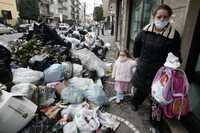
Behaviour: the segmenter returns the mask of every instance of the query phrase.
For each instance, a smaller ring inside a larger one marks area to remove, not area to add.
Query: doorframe
[[[200,8],[198,12],[198,16],[196,22],[196,23],[193,34],[191,45],[189,52],[189,54],[187,60],[185,71],[187,75],[188,79],[190,83],[194,80],[195,72],[195,68],[197,64],[198,59],[200,52],[200,45],[198,45],[200,41],[200,23]],[[200,119],[196,117],[194,113],[192,111],[190,114],[183,118],[181,122],[182,122],[185,127],[190,131],[188,132],[194,133],[192,132],[200,131]]]

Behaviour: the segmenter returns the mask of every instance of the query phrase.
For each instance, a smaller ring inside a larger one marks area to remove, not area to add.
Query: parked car
[[[67,34],[70,27],[68,24],[64,23],[60,23],[58,27],[57,32],[59,34]]]
[[[64,23],[60,23],[59,26],[59,30],[67,30],[70,26],[68,24]]]
[[[0,23],[0,35],[5,34],[9,34],[17,32],[12,28]]]
[[[18,32],[26,32],[29,28],[30,26],[31,28],[31,24],[22,24],[18,26],[17,29]]]

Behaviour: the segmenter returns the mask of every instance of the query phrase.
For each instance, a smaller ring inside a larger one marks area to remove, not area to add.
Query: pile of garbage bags
[[[0,43],[0,125],[0,132],[9,133],[43,132],[50,133],[74,133],[78,132],[83,133],[92,133],[102,130],[116,130],[116,125],[119,126],[119,122],[108,117],[103,113],[99,109],[108,104],[108,99],[104,91],[102,80],[106,75],[106,71],[110,69],[104,61],[107,49],[109,48],[104,47],[104,42],[87,31],[74,31],[71,29],[64,34],[59,34],[54,30],[48,27],[45,23],[40,24],[35,24],[33,30],[14,41],[9,42],[9,48]]]

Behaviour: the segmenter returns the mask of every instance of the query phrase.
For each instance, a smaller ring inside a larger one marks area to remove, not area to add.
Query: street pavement
[[[150,102],[147,100],[145,101],[143,105],[142,104],[137,112],[132,111],[131,109],[130,102],[131,98],[132,97],[128,96],[119,104],[116,103],[115,100],[111,101],[109,105],[106,109],[106,111],[110,113],[118,116],[124,119],[134,125],[135,128],[141,133],[151,133],[151,131],[152,127],[149,119],[150,117]],[[114,61],[115,56],[118,49],[116,44],[114,42],[114,37],[109,34],[109,31],[106,31],[104,36],[102,35],[99,36],[100,38],[104,40],[105,43],[108,42],[111,44],[111,47],[108,54],[107,55],[107,60]],[[115,92],[113,88],[114,86],[114,84],[113,79],[109,78],[107,78],[104,85],[105,91],[108,97],[110,98],[114,96],[115,96]],[[135,132],[130,129],[126,124],[121,122],[120,126],[117,130],[117,133],[132,133]]]

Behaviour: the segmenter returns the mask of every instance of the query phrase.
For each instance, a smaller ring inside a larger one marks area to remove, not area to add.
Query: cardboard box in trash
[[[23,96],[18,94],[10,93],[7,92],[2,90],[1,92],[0,99],[0,133],[15,133],[19,131],[24,127],[31,121],[34,116],[37,109],[37,106],[29,100]]]

